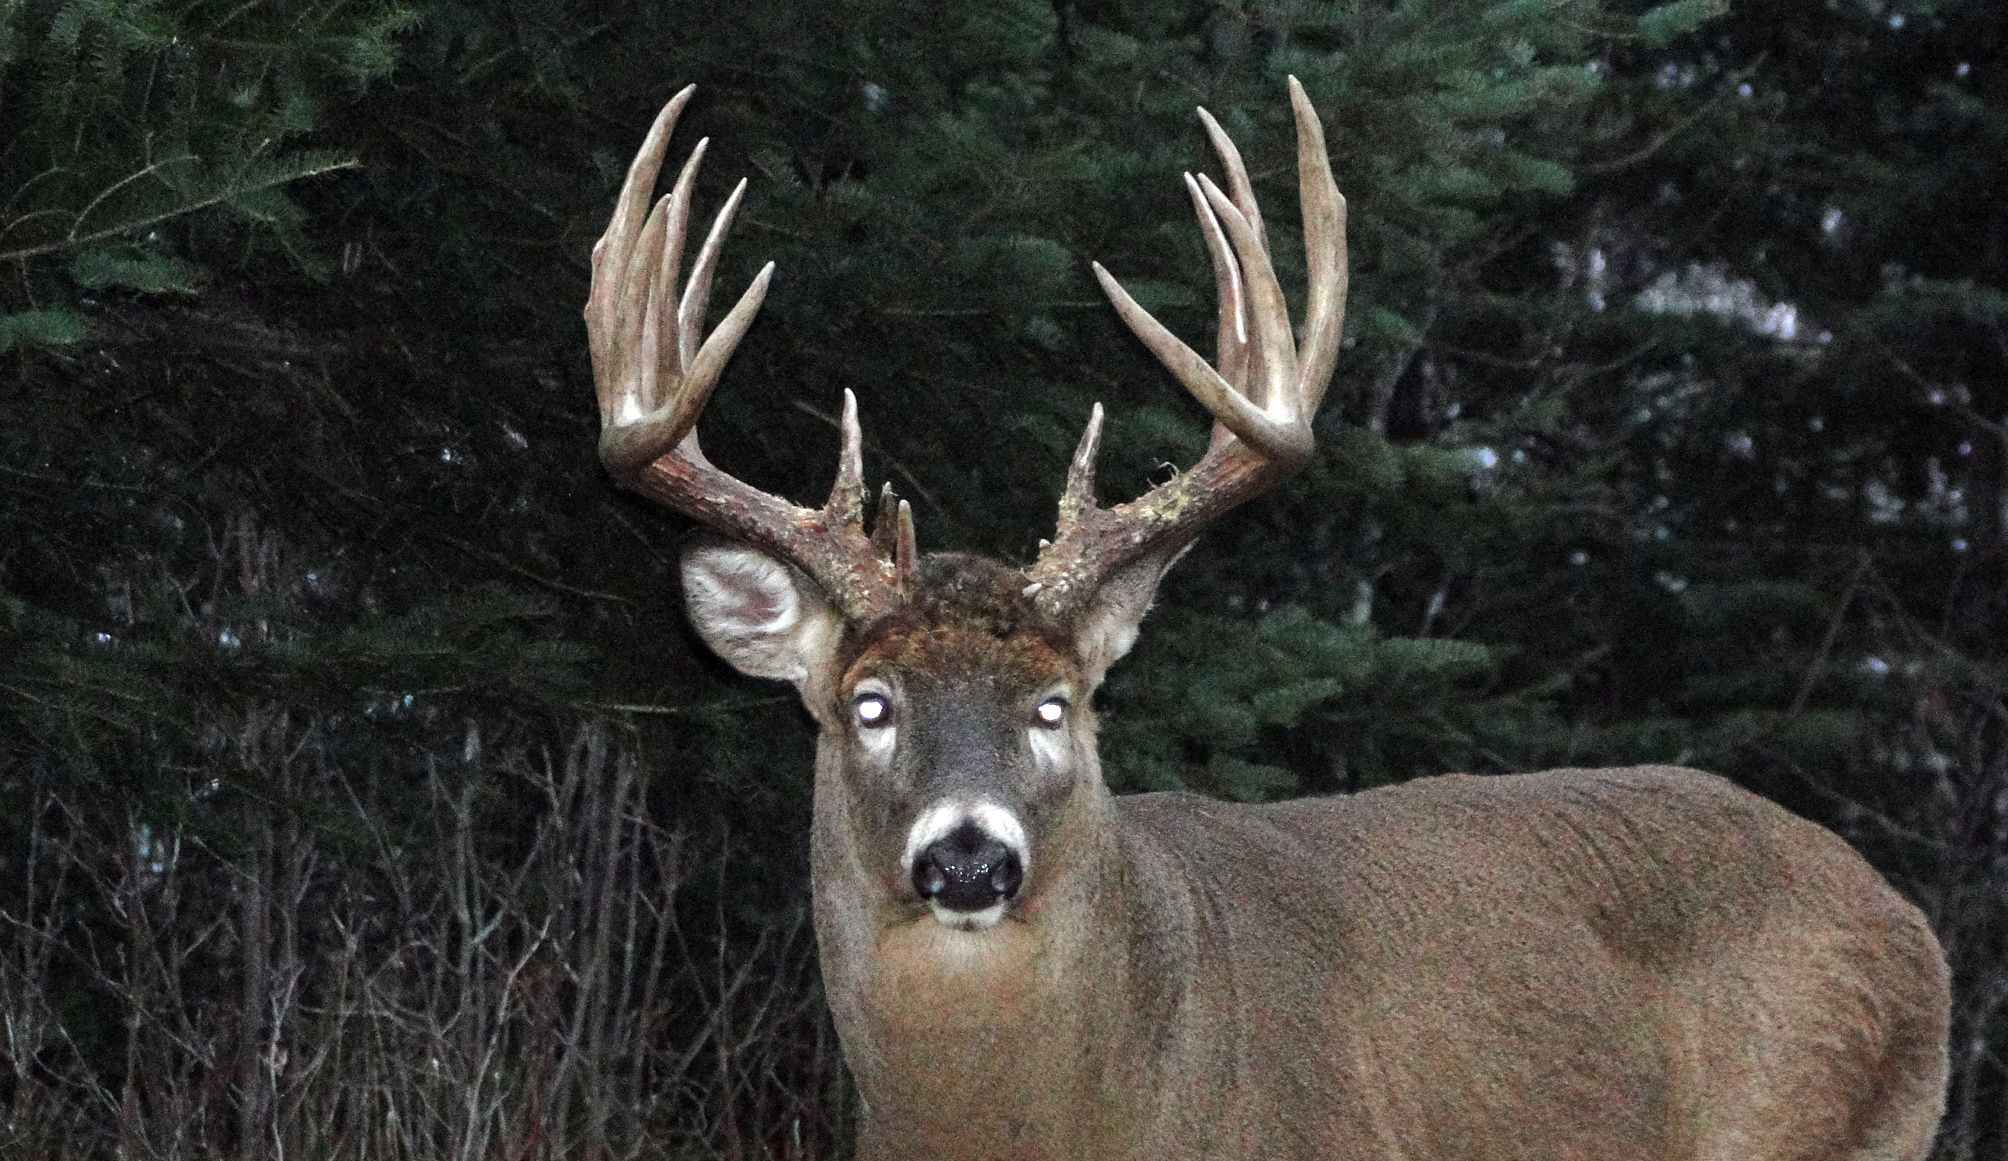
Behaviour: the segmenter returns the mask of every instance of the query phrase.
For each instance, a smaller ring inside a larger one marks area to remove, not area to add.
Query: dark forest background
[[[805,858],[812,733],[791,692],[730,675],[684,627],[672,568],[685,524],[615,490],[600,469],[582,322],[588,251],[650,118],[677,87],[701,85],[671,157],[711,136],[699,212],[752,179],[720,280],[725,302],[770,258],[775,287],[705,417],[706,449],[729,471],[802,501],[828,489],[842,388],[861,398],[868,470],[913,500],[923,545],[1027,558],[1050,527],[1067,456],[1093,399],[1111,409],[1101,478],[1113,499],[1198,456],[1204,414],[1121,327],[1086,273],[1097,258],[1180,332],[1210,327],[1210,274],[1177,173],[1213,165],[1190,110],[1206,104],[1247,153],[1293,295],[1303,287],[1285,73],[1299,75],[1324,118],[1352,223],[1353,306],[1314,466],[1201,541],[1104,693],[1105,765],[1119,790],[1183,786],[1238,800],[1349,790],[1436,773],[1651,761],[1712,768],[1843,833],[1931,916],[1956,973],[1952,1094],[1940,1159],[2008,1158],[2008,5],[1995,0],[1240,0],[843,0],[609,5],[563,0],[0,0],[0,1153],[13,1158],[829,1157],[847,1150],[850,1099],[817,990]]]

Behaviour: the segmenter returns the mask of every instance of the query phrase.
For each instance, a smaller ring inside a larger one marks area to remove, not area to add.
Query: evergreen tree
[[[1185,786],[1239,799],[1357,788],[1445,771],[1674,760],[1725,771],[1844,831],[1934,911],[1960,974],[1965,1057],[1946,1157],[1981,1156],[2001,1138],[2003,908],[1986,902],[2008,868],[1998,808],[2003,627],[2003,16],[1987,0],[1644,6],[1597,0],[1443,0],[1354,5],[1108,0],[651,6],[615,13],[565,0],[334,6],[25,2],[0,12],[8,258],[0,500],[0,859],[30,870],[61,849],[122,865],[138,892],[167,833],[201,849],[219,935],[187,960],[193,1010],[241,1076],[275,1071],[267,1041],[335,1027],[248,1004],[284,959],[288,915],[340,916],[369,955],[473,882],[548,1012],[596,1011],[585,886],[660,870],[682,893],[631,930],[690,940],[631,1048],[650,1064],[600,1074],[593,1021],[507,1023],[509,1093],[637,1093],[628,1122],[587,1097],[550,1096],[548,1153],[627,1141],[749,1151],[795,1119],[838,1136],[844,1106],[800,934],[811,737],[792,696],[729,676],[684,627],[673,574],[682,525],[603,479],[579,314],[589,249],[651,115],[683,83],[701,85],[672,153],[711,136],[699,213],[750,176],[719,297],[776,260],[774,290],[707,410],[706,449],[728,471],[799,501],[828,489],[842,389],[861,398],[868,470],[913,500],[923,545],[1030,559],[1092,400],[1109,407],[1102,499],[1125,499],[1204,446],[1204,415],[1118,323],[1086,271],[1098,259],[1182,335],[1212,326],[1208,265],[1177,173],[1214,166],[1190,110],[1207,106],[1244,148],[1290,294],[1304,284],[1284,75],[1299,75],[1322,114],[1351,214],[1352,310],[1314,465],[1278,493],[1213,530],[1178,568],[1104,699],[1105,764],[1120,790]],[[166,1000],[90,974],[140,938],[129,899],[106,887],[0,937],[17,981],[37,948],[62,958],[62,1005],[153,1012]],[[120,1107],[118,1077],[185,1075],[113,1018],[34,1059],[104,1083],[127,1129],[156,1115],[148,1097]],[[252,1151],[261,1125],[294,1115],[223,1080],[230,1142]],[[559,817],[585,804],[630,822],[611,863]],[[76,1156],[122,1147],[81,1115],[30,1144]],[[718,1028],[768,1018],[779,1056],[732,1058]],[[417,969],[384,950],[379,978],[421,993]],[[312,851],[323,871],[288,880],[287,850]],[[717,1047],[718,1077],[669,1070]],[[334,947],[333,919],[287,938]]]

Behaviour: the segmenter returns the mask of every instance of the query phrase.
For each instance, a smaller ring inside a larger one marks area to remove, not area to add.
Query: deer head
[[[630,169],[612,221],[592,252],[593,289],[585,312],[602,421],[601,458],[618,482],[711,528],[721,537],[688,550],[681,565],[690,615],[709,646],[743,673],[792,681],[846,770],[847,810],[861,857],[883,873],[889,905],[926,906],[941,922],[980,929],[1038,892],[1048,871],[1066,867],[1068,807],[1102,794],[1089,699],[1110,666],[1129,649],[1162,575],[1207,524],[1301,465],[1312,452],[1312,418],[1328,385],[1339,343],[1346,289],[1344,201],[1333,184],[1317,113],[1291,78],[1311,289],[1301,347],[1295,339],[1246,170],[1234,145],[1204,109],[1198,113],[1223,167],[1225,188],[1205,175],[1184,178],[1212,258],[1218,295],[1216,359],[1211,365],[1142,309],[1098,263],[1093,272],[1127,324],[1215,418],[1210,445],[1198,464],[1131,502],[1100,508],[1093,481],[1103,410],[1094,406],[1065,481],[1056,534],[1026,569],[959,554],[917,555],[911,508],[884,491],[868,532],[856,398],[845,391],[835,485],[821,508],[800,508],[718,471],[703,455],[693,426],[717,377],[758,310],[774,268],[770,262],[708,338],[701,333],[713,269],[746,183],[742,181],[718,214],[679,294],[677,284],[701,140],[666,197],[647,207],[672,129],[694,90],[688,87],[663,108]]]

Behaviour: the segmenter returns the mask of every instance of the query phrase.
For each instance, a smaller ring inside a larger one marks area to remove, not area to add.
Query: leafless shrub
[[[1920,891],[1953,971],[1954,995],[1950,1045],[1951,1079],[1947,1114],[1936,1155],[1937,1161],[1967,1161],[2008,1156],[2008,698],[2002,690],[1981,684],[1942,692],[1919,702],[1916,729],[1927,753],[1941,755],[1931,809],[1944,844],[1934,872]]]
[[[1876,802],[1836,792],[1803,771],[1800,779],[1824,794],[1842,833],[1870,853],[1891,880],[1927,912],[1951,968],[1953,1000],[1947,1111],[1933,1154],[1934,1161],[1991,1161],[2008,1157],[2008,693],[1999,670],[1974,660],[1909,613],[1891,586],[1877,580],[1865,586],[1864,628],[1889,713],[1859,760],[1858,784],[1875,792]]]
[[[474,1158],[793,1157],[832,1153],[840,1117],[836,1053],[814,984],[812,944],[801,912],[780,918],[741,947],[720,928],[695,939],[677,912],[693,844],[649,818],[638,763],[599,725],[582,728],[565,754],[488,756],[471,725],[457,762],[430,761],[418,786],[388,787],[356,777],[329,759],[321,727],[269,709],[244,720],[230,748],[231,779],[185,776],[175,812],[73,801],[46,786],[33,792],[21,886],[0,903],[0,1017],[6,1066],[0,1152],[19,1158]]]

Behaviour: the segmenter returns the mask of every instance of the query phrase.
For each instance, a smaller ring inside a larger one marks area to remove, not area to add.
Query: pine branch
[[[192,155],[152,163],[106,188],[74,216],[72,227],[64,237],[37,244],[0,252],[0,262],[20,262],[51,254],[69,251],[271,190],[310,177],[355,167],[358,163],[354,157],[315,154],[302,164],[264,168],[249,180],[230,183],[207,194],[162,211],[145,214],[80,233],[87,216],[116,191],[176,163],[200,160]],[[0,231],[0,235],[10,232],[30,215],[24,215]],[[61,211],[37,211],[37,213],[57,213]]]

